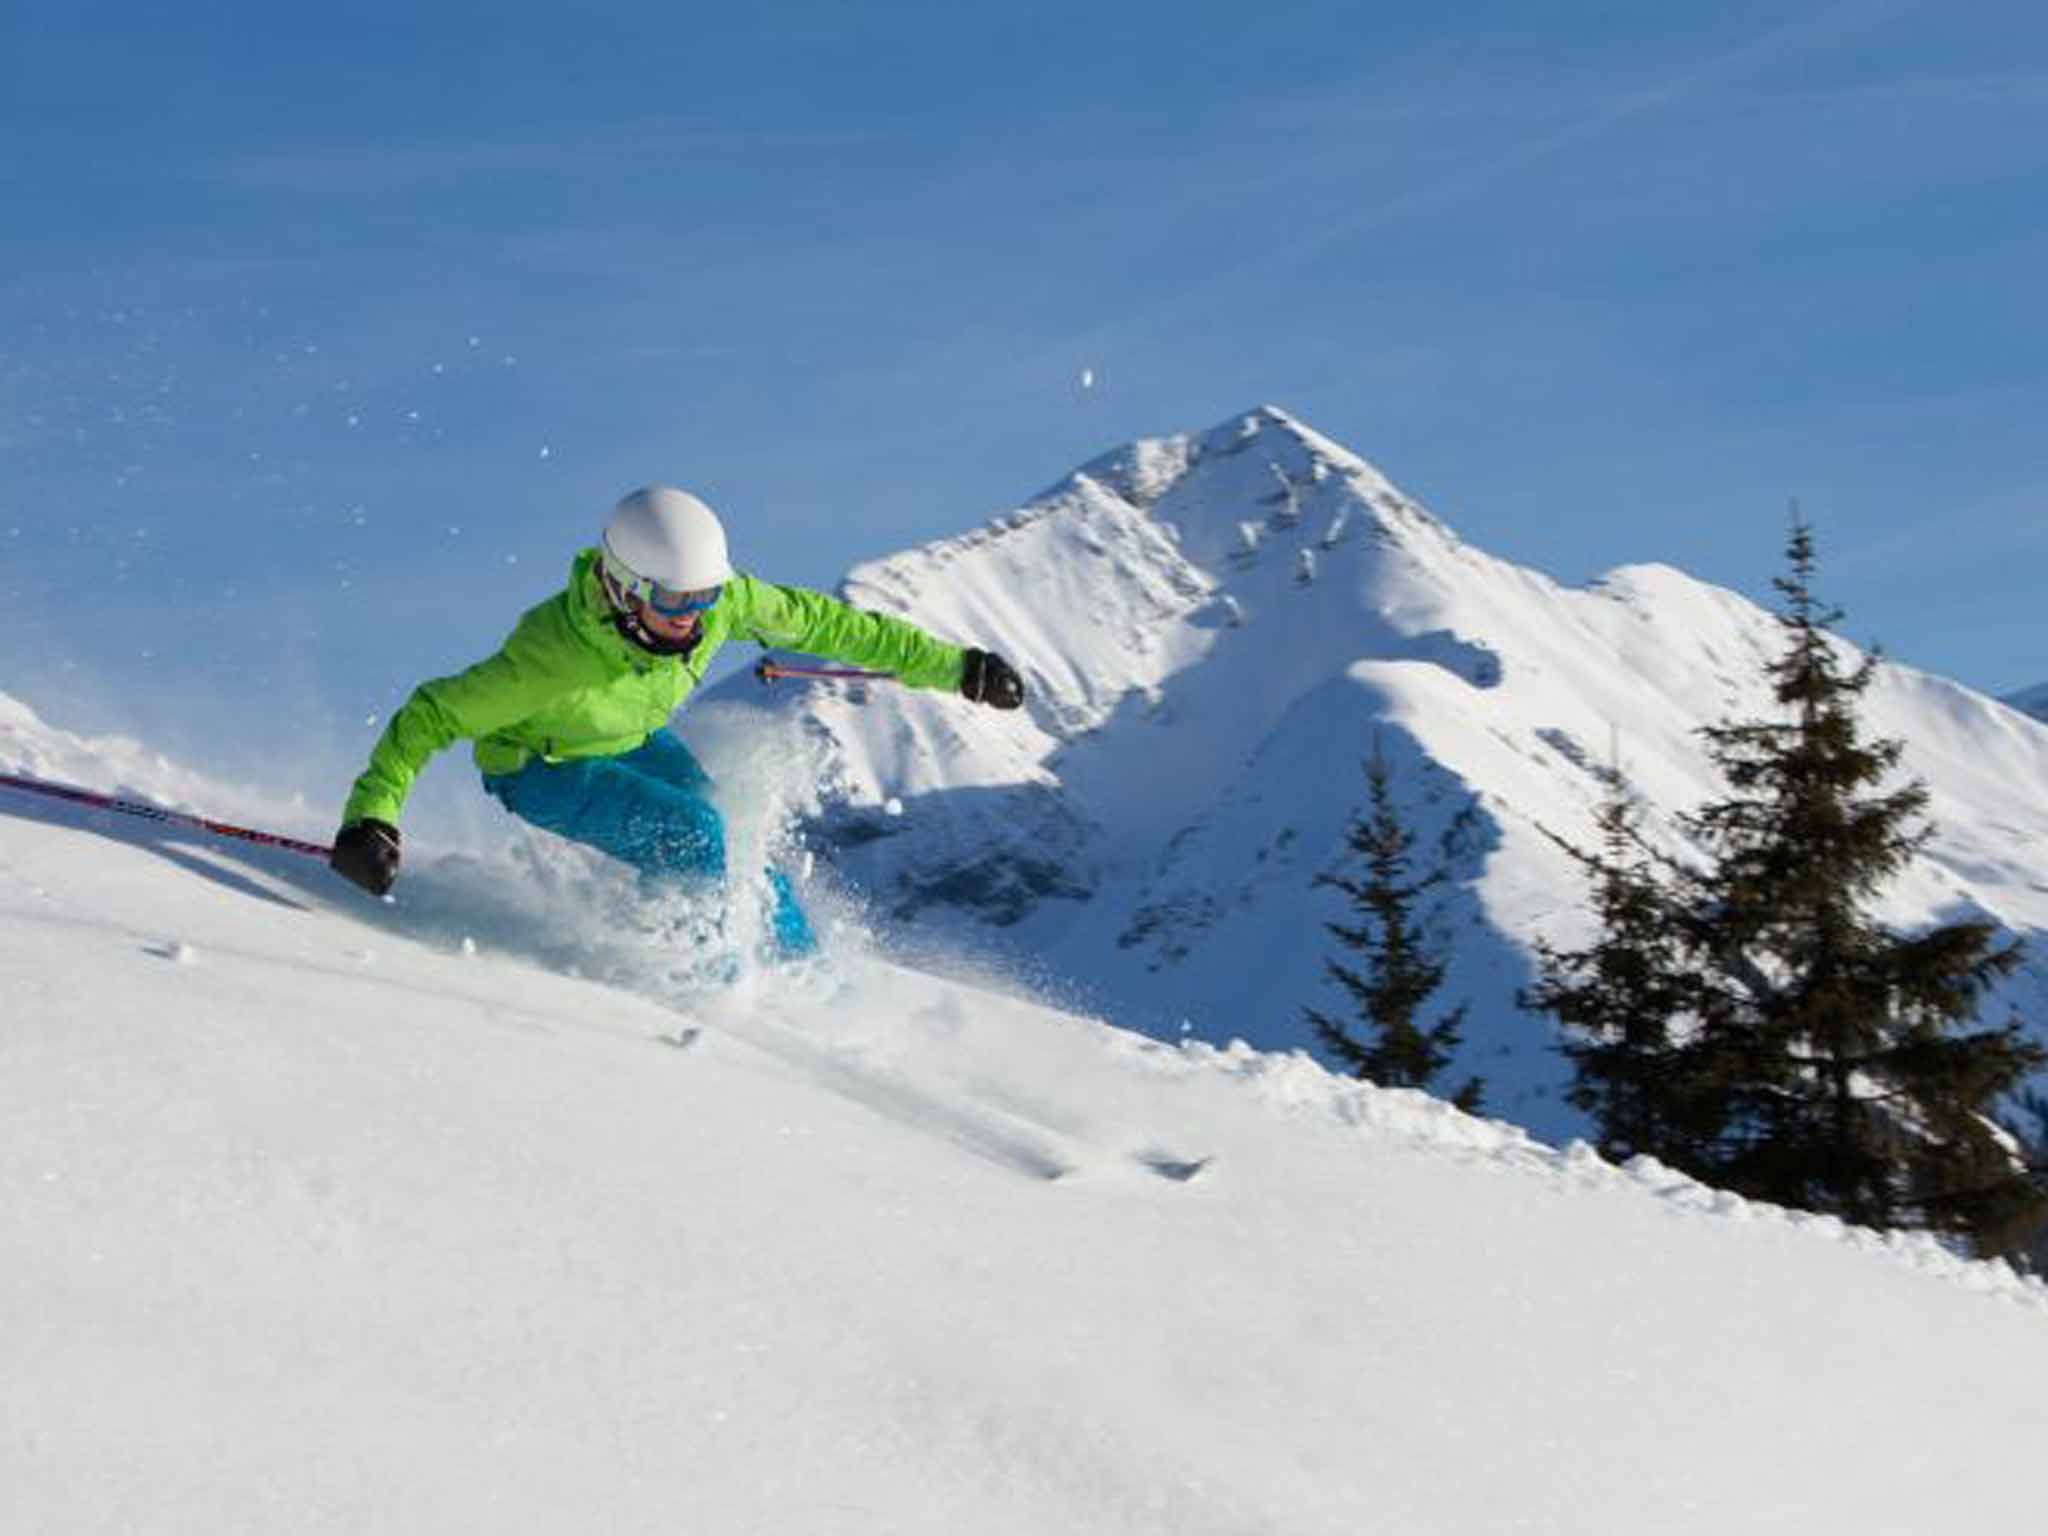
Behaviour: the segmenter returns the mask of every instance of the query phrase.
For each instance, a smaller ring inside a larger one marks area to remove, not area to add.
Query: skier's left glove
[[[1021,706],[1025,695],[1024,682],[1013,667],[998,654],[978,649],[970,649],[966,652],[960,693],[969,700],[1002,710],[1015,710]]]
[[[400,860],[400,835],[396,827],[384,821],[367,818],[344,826],[336,836],[330,855],[330,867],[374,896],[383,897],[396,881]]]

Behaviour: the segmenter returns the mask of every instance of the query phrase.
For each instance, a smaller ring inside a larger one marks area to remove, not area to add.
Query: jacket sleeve
[[[391,717],[344,806],[343,825],[369,817],[396,824],[419,772],[431,757],[457,740],[484,737],[526,718],[563,693],[598,680],[599,663],[576,642],[558,600],[529,612],[497,653],[457,674],[421,683]]]
[[[959,690],[964,652],[901,619],[854,608],[827,595],[803,588],[781,586],[743,577],[748,605],[737,626],[762,643],[891,673],[900,682],[913,688]]]

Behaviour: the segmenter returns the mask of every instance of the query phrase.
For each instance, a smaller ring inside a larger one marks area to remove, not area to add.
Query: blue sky
[[[198,754],[253,707],[308,751],[348,759],[412,682],[471,660],[552,585],[613,496],[652,478],[693,486],[729,513],[743,563],[774,579],[829,586],[852,561],[973,526],[1122,440],[1206,426],[1270,400],[1365,455],[1479,546],[1576,582],[1622,562],[1663,561],[1765,597],[1792,497],[1820,527],[1823,583],[1853,637],[1995,693],[2048,679],[2038,574],[2047,564],[2048,15],[2032,3],[1830,3],[1112,4],[153,6],[8,0],[0,26],[0,685],[64,724],[116,726]]]

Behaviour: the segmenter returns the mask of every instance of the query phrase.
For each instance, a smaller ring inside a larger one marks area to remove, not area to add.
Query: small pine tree
[[[1900,762],[1901,742],[1865,739],[1856,707],[1875,676],[1876,656],[1845,672],[1828,629],[1841,617],[1815,600],[1813,530],[1795,515],[1779,590],[1787,649],[1767,669],[1788,719],[1728,723],[1706,731],[1709,750],[1731,792],[1686,819],[1711,864],[1693,883],[1685,940],[1730,986],[1726,1006],[1702,1021],[1729,1094],[1718,1181],[1779,1204],[1833,1212],[1861,1225],[1926,1227],[1968,1237],[1983,1251],[2002,1251],[2041,1198],[1991,1108],[2046,1058],[2013,1020],[1998,1028],[1968,1029],[1988,988],[2017,965],[2021,950],[1988,921],[1954,923],[1911,938],[1890,933],[1869,914],[1869,901],[1929,839],[1926,788],[1917,781],[1880,793]]]
[[[1618,1163],[1643,1154],[1699,1177],[1709,1174],[1727,1111],[1708,1058],[1713,1043],[1698,1027],[1711,1005],[1711,983],[1686,952],[1683,922],[1638,831],[1636,807],[1617,764],[1610,777],[1610,792],[1596,812],[1601,850],[1589,853],[1554,833],[1549,834],[1589,875],[1597,934],[1586,948],[1568,951],[1537,941],[1539,977],[1518,996],[1521,1007],[1550,1015],[1570,1031],[1559,1048],[1574,1067],[1567,1101],[1593,1117],[1601,1154]]]
[[[1314,1007],[1304,1010],[1321,1044],[1357,1075],[1383,1087],[1427,1088],[1449,1064],[1461,1040],[1465,1008],[1462,1004],[1427,1029],[1417,1023],[1417,1012],[1443,981],[1447,963],[1433,954],[1413,911],[1416,900],[1447,877],[1441,866],[1421,878],[1411,878],[1415,833],[1402,822],[1392,800],[1390,772],[1376,734],[1372,754],[1365,766],[1369,804],[1348,827],[1347,846],[1364,860],[1363,877],[1321,874],[1316,882],[1343,891],[1361,920],[1357,924],[1327,923],[1328,932],[1364,958],[1360,970],[1330,958],[1325,972],[1353,998],[1363,1030],[1359,1035]],[[1484,1084],[1475,1076],[1459,1089],[1452,1101],[1469,1112],[1479,1109]]]

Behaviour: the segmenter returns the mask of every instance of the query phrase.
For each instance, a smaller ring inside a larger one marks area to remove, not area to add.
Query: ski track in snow
[[[1164,1150],[1152,1140],[1126,1151],[1108,1143],[1086,1119],[1065,1108],[1029,1103],[1005,1086],[984,1077],[953,1081],[929,1071],[911,1076],[903,1062],[880,1066],[864,1061],[860,1050],[823,1046],[796,1021],[773,1018],[765,1007],[742,1016],[730,1003],[711,1002],[703,1010],[718,1036],[737,1040],[890,1122],[949,1141],[970,1153],[1030,1178],[1048,1182],[1139,1171],[1172,1183],[1188,1183],[1209,1165],[1210,1157]],[[888,978],[899,988],[907,977]]]

